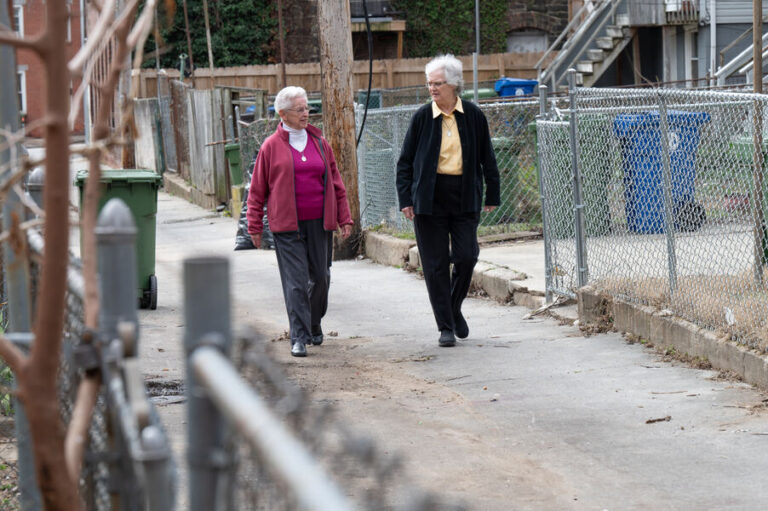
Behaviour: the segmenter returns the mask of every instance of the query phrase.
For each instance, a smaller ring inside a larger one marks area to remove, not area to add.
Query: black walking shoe
[[[324,337],[322,333],[318,334],[312,335],[312,341],[311,341],[313,345],[320,345],[323,343]]]
[[[439,347],[451,347],[455,346],[456,339],[452,330],[447,329],[443,329],[440,336],[439,341]]]
[[[307,353],[305,345],[303,342],[296,342],[292,344],[291,351],[291,355],[295,357],[306,357]]]
[[[458,338],[463,339],[468,337],[469,331],[468,326],[465,319],[460,311],[454,318],[455,328],[455,334]]]

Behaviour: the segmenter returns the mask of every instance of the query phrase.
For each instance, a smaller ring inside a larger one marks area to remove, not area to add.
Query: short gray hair
[[[435,71],[443,70],[445,75],[445,79],[447,83],[456,87],[456,94],[460,93],[463,89],[464,82],[463,79],[463,67],[462,62],[451,54],[447,54],[438,56],[429,61],[425,67],[425,74],[429,80],[429,74]]]
[[[294,86],[288,86],[279,91],[275,99],[274,106],[275,112],[278,112],[289,109],[293,106],[293,101],[298,98],[302,98],[307,100],[307,96],[306,92],[302,87]]]

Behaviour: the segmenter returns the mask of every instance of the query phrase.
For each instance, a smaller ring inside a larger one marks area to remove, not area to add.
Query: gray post
[[[546,191],[544,181],[544,170],[541,164],[541,154],[539,150],[538,131],[538,125],[534,133],[537,152],[536,165],[537,176],[542,218],[542,229],[544,241],[545,271],[545,303],[552,303],[552,272],[550,239],[548,229],[546,205]],[[547,113],[547,95],[548,87],[544,85],[539,86],[540,110],[537,120],[545,120]]]
[[[475,0],[475,27],[476,45],[476,49],[473,55],[473,75],[474,97],[474,101],[477,105],[479,101],[478,80],[478,60],[481,49],[480,48],[480,21],[479,0]]]
[[[137,314],[137,268],[135,242],[136,244],[137,231],[131,211],[121,199],[113,198],[106,203],[99,214],[96,231],[98,250],[98,264],[101,302],[99,318],[100,332],[105,343],[119,337],[118,326],[119,322],[129,322],[135,325],[135,340],[139,338],[139,324]],[[138,356],[138,345],[126,347],[126,356]]]
[[[226,450],[226,438],[229,432],[224,418],[199,383],[190,363],[190,357],[198,346],[213,345],[220,349],[225,356],[229,357],[231,348],[229,270],[228,259],[220,257],[200,257],[185,260],[183,268],[185,324],[184,346],[186,353],[186,391],[188,402],[188,436],[189,494],[190,511],[222,510],[217,504],[224,499],[228,501],[224,509],[232,509],[230,481],[231,456]]]
[[[130,209],[121,199],[113,198],[106,203],[100,212],[95,230],[97,239],[100,305],[99,312],[99,340],[101,344],[102,377],[109,397],[115,399],[110,392],[111,382],[115,377],[122,388],[117,364],[121,357],[138,354],[138,323],[136,311],[137,303],[136,290],[137,286],[135,245],[137,232]],[[134,509],[140,501],[138,483],[133,476],[132,462],[124,456],[120,456],[112,462],[110,469],[119,497],[120,509]],[[112,423],[109,438],[110,447],[114,453],[125,453],[128,449],[128,440],[122,437],[120,407],[118,403],[110,402],[110,419]],[[115,340],[121,338],[118,328],[121,321],[135,326],[130,345],[123,346],[123,353],[114,351]]]
[[[668,269],[670,290],[673,294],[677,288],[676,261],[676,252],[674,232],[675,228],[674,217],[674,205],[672,195],[671,163],[669,147],[670,142],[666,103],[666,98],[660,94],[659,98],[660,130],[660,145],[662,161],[664,216],[664,223],[668,260]]]
[[[41,209],[43,208],[43,190],[45,175],[44,167],[40,166],[35,168],[29,175],[27,185],[27,190],[30,196]]]
[[[29,262],[25,254],[16,255],[10,243],[3,242],[3,270],[5,274],[3,296],[8,303],[3,312],[8,321],[7,332],[25,334],[31,330],[31,310]],[[18,454],[19,486],[21,493],[20,501],[22,511],[37,511],[43,507],[36,479],[33,454],[27,419],[19,400],[14,400],[16,415],[15,422]],[[0,127],[15,132],[19,130],[20,126],[18,99],[15,86],[1,86],[0,91]],[[10,189],[3,203],[3,230],[10,228],[14,214],[20,223],[27,219],[19,197]],[[0,76],[11,77],[10,83],[15,84],[16,68],[15,49],[9,45],[0,45]],[[10,26],[9,2],[0,2],[0,25]],[[10,163],[11,148],[0,150],[0,167]],[[16,170],[12,164],[10,172]]]
[[[583,211],[584,206],[581,183],[582,179],[579,166],[579,148],[577,138],[577,127],[576,80],[576,69],[568,69],[570,116],[570,137],[573,184],[574,219],[576,250],[577,278],[578,288],[586,285],[588,281],[588,274]]]

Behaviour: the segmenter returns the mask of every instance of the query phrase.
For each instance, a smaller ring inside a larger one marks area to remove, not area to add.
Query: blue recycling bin
[[[535,89],[538,84],[537,80],[532,80],[502,77],[495,82],[495,91],[500,96],[517,96],[533,94]]]
[[[660,123],[660,115],[657,110],[637,113],[623,113],[616,116],[613,123],[614,135],[619,139],[622,151],[625,206],[628,229],[633,232],[646,234],[664,232],[664,183]],[[671,110],[667,112],[668,138],[666,142],[669,148],[674,226],[676,230],[695,231],[705,222],[706,216],[703,206],[694,200],[696,168],[695,163],[700,134],[699,128],[710,120],[709,113]]]

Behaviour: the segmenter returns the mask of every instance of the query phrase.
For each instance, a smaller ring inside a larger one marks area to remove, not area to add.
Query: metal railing
[[[144,391],[143,378],[138,365],[138,346],[136,310],[135,266],[125,263],[135,260],[135,227],[131,233],[120,227],[133,221],[130,211],[121,203],[101,213],[98,234],[101,295],[109,297],[102,302],[99,332],[87,333],[83,323],[83,283],[78,260],[72,258],[68,271],[62,357],[59,370],[59,394],[62,423],[70,424],[78,387],[86,372],[97,370],[101,373],[102,386],[92,418],[79,484],[81,500],[85,509],[110,511],[116,505],[122,510],[168,510],[173,508],[175,471],[170,455],[170,447],[163,428]],[[0,428],[4,445],[16,446],[16,450],[4,448],[0,451],[0,462],[10,470],[19,469],[7,479],[16,483],[16,493],[0,495],[3,509],[41,510],[41,500],[35,479],[31,440],[21,404],[7,401],[7,389],[2,390],[0,402],[7,403],[1,422],[12,412],[16,425],[15,430]],[[29,254],[27,279],[21,275],[12,279],[28,282],[24,286],[8,289],[15,306],[27,302],[32,316],[44,243],[42,236],[35,229],[27,232]],[[11,321],[10,328],[15,331],[7,335],[23,349],[27,351],[34,341],[32,333],[19,331],[20,321]],[[19,293],[20,289],[29,296],[28,301]]]
[[[349,428],[349,418],[341,417],[327,401],[314,399],[290,380],[268,350],[269,341],[250,331],[234,340],[230,330],[229,283],[229,261],[220,257],[188,258],[184,263],[185,343],[188,383],[187,387],[190,483],[190,511],[271,510],[360,510],[404,509],[416,511],[464,509],[432,494],[416,490],[406,475],[401,458],[378,447],[377,443]]]
[[[537,122],[545,224],[544,240],[551,257],[547,264],[547,291],[571,296],[585,283],[607,294],[668,310],[702,326],[723,331],[744,344],[763,350],[768,348],[768,293],[766,289],[766,213],[765,158],[768,151],[765,121],[768,105],[766,96],[745,93],[675,89],[585,89],[572,87],[570,98],[543,102],[548,107],[556,103]]]

